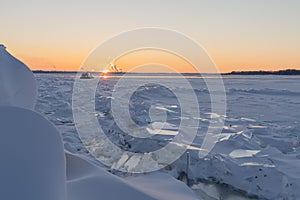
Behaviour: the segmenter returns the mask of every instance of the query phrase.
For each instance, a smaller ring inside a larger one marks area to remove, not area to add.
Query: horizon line
[[[30,70],[34,73],[78,73],[82,72],[99,73],[103,73],[105,72],[99,71],[84,71],[80,70],[76,71],[70,70],[40,70],[36,69],[38,70]],[[273,70],[240,70],[242,71],[233,70],[229,72],[221,72],[220,74],[234,73],[249,72],[268,72],[272,73],[286,71],[300,71],[300,69],[286,68],[287,69]],[[123,74],[127,73],[132,74],[176,74],[178,73],[168,72],[125,72],[119,71],[121,72],[108,72],[106,73],[113,74]],[[179,74],[202,74],[203,73],[192,72],[183,72]],[[215,73],[203,72],[204,75],[205,74],[217,74],[219,73]]]

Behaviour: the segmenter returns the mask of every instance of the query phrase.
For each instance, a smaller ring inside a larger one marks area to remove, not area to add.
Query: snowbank
[[[24,108],[33,109],[35,102],[37,91],[35,79],[33,74],[27,66],[23,63],[17,59],[13,57],[10,53],[6,51],[5,45],[0,45],[0,95],[1,93],[0,101],[0,105],[8,105],[20,107]]]
[[[0,145],[1,158],[0,171],[0,199],[19,200],[19,199],[30,200],[66,200],[66,189],[65,185],[66,181],[65,164],[65,159],[63,145],[61,137],[56,128],[40,115],[30,110],[13,107],[0,107],[1,136]]]

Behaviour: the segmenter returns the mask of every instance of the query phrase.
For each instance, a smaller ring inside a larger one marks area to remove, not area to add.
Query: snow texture
[[[0,145],[1,158],[0,171],[0,199],[19,200],[17,199],[32,200],[66,200],[66,186],[65,159],[63,145],[61,137],[56,128],[40,115],[30,110],[8,106],[6,107],[0,107],[1,136]]]
[[[35,100],[37,95],[36,82],[33,74],[27,66],[23,63],[11,55],[6,49],[4,45],[0,45],[0,95],[1,93],[0,101],[0,105],[4,106],[5,105],[15,106],[25,108],[32,109],[34,108]]]
[[[68,182],[67,186],[68,188],[69,200],[80,200],[84,199],[91,200],[98,200],[100,196],[103,199],[110,199],[114,200],[123,199],[164,200],[174,199],[175,200],[196,200],[197,198],[189,188],[169,175],[165,174],[157,174],[141,175],[137,177],[132,177],[125,179],[114,175],[78,156],[68,153],[66,154],[67,160],[67,176]]]

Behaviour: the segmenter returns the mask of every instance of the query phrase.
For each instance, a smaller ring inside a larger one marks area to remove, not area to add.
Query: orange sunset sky
[[[103,1],[99,0],[83,1],[59,1],[29,0],[25,1],[3,0],[1,4],[0,25],[0,42],[6,46],[8,51],[28,65],[32,70],[62,70],[69,71],[78,70],[91,51],[103,41],[112,36],[124,31],[142,27],[161,27],[176,30],[187,35],[192,38],[204,47],[221,72],[248,70],[274,70],[291,68],[300,69],[300,28],[299,24],[300,14],[300,1],[294,0],[253,0],[249,1],[229,0],[224,1],[218,0],[190,0],[186,1],[156,0],[148,1],[122,0]],[[182,72],[193,72],[191,67],[183,60],[166,52],[152,51],[142,51],[124,56],[116,61],[117,66],[125,70],[131,66],[151,62],[157,62],[172,66]]]

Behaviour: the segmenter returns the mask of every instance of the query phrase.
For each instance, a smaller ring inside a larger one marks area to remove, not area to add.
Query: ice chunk
[[[249,150],[241,149],[237,149],[233,151],[229,154],[230,157],[235,158],[251,157],[252,157],[261,151],[259,150]]]

